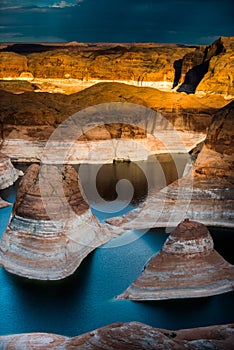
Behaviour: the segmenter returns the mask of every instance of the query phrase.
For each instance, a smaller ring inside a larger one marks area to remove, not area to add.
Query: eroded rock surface
[[[0,190],[12,186],[14,182],[18,179],[19,175],[23,175],[21,174],[23,173],[14,168],[9,157],[4,154],[0,152]]]
[[[206,349],[233,350],[234,330],[232,324],[180,330],[174,331],[150,327],[150,326],[136,322],[130,322],[128,323],[116,323],[76,337],[70,338],[53,334],[43,333],[33,333],[4,336],[0,337],[0,342],[2,350],[21,350],[19,349],[29,350],[41,348],[46,349],[55,349],[59,350],[66,349],[80,349],[85,350],[110,349],[133,350],[137,349],[142,350],[156,350],[160,349],[177,350],[187,349],[189,350]]]
[[[0,190],[4,189],[13,185],[15,181],[19,178],[20,175],[23,175],[23,173],[14,168],[9,157],[8,157],[4,154],[0,152]],[[0,197],[0,208],[3,208],[7,206],[12,205],[11,204],[5,201]]]
[[[46,280],[49,279],[54,280],[64,278],[73,273],[87,254],[97,247],[111,238],[111,234],[102,226],[92,214],[80,191],[78,184],[78,176],[74,168],[70,166],[64,166],[61,168],[54,166],[41,166],[34,164],[29,167],[20,183],[15,204],[13,210],[13,216],[4,234],[0,243],[0,257],[1,263],[5,269],[12,273],[29,278]]]
[[[0,121],[1,133],[3,141],[2,150],[13,159],[17,161],[39,161],[47,140],[60,124],[70,116],[88,107],[102,103],[119,102],[136,104],[148,107],[161,114],[177,130],[179,137],[184,142],[186,150],[191,150],[198,143],[204,140],[213,115],[219,108],[225,106],[228,102],[221,97],[212,96],[200,98],[196,96],[165,92],[150,88],[142,88],[116,83],[102,83],[73,95],[43,94],[27,93],[16,95],[1,91],[1,110]],[[142,140],[151,147],[151,140],[145,133],[146,123],[141,126],[143,130],[127,125],[119,126],[115,119],[115,124],[111,126],[106,125],[106,121],[103,117],[99,124],[105,123],[94,130],[90,124],[90,129],[80,140],[77,162],[88,161],[86,148],[94,148],[104,141],[103,148],[108,151],[112,146],[110,140],[116,139],[120,140],[127,139]],[[167,133],[166,122],[156,127],[152,127],[149,134],[161,131]],[[177,139],[173,141],[170,135],[167,140],[171,140],[172,152],[180,152],[176,146]],[[129,111],[133,116],[129,124],[135,123],[133,105]],[[156,142],[151,153],[160,153]],[[96,155],[96,159],[103,156],[105,152]],[[125,157],[124,153],[118,157]]]
[[[233,202],[234,195],[233,172],[233,161],[234,145],[232,137],[234,109],[234,104],[232,101],[229,105],[221,109],[213,118],[208,134],[207,138],[197,159],[191,173],[171,184],[157,193],[151,193],[143,205],[126,215],[120,218],[109,219],[108,223],[119,227],[119,229],[139,229],[155,227],[174,227],[186,217],[201,222],[206,225],[233,227],[234,223]]]
[[[213,241],[206,227],[202,224],[184,219],[170,235],[160,252],[152,258],[146,265],[142,273],[119,298],[135,300],[154,300],[201,297],[219,294],[234,290],[234,266],[225,261],[214,249]]]

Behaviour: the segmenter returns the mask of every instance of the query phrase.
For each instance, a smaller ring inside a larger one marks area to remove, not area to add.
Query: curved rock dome
[[[208,230],[203,224],[185,219],[182,223],[181,222],[168,238],[161,251],[152,258],[146,265],[142,273],[119,298],[123,299],[140,300],[153,300],[183,298],[189,298],[209,296],[223,293],[234,290],[234,266],[225,261],[221,255],[214,249],[212,238]]]

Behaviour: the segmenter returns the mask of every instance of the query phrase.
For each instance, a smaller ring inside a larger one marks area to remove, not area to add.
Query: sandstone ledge
[[[0,337],[0,341],[1,349],[6,350],[17,350],[22,349],[27,350],[38,349],[38,348],[59,350],[66,349],[80,349],[84,350],[109,349],[134,350],[136,349],[143,350],[156,350],[161,349],[176,350],[180,350],[184,349],[193,350],[209,348],[210,349],[229,350],[233,349],[234,337],[234,325],[232,324],[177,330],[170,330],[154,328],[144,324],[136,322],[130,322],[128,323],[117,323],[106,326],[82,335],[71,338],[63,336],[47,333],[32,333],[3,336]]]

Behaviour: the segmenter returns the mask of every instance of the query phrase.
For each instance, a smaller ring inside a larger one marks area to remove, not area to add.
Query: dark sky
[[[27,0],[0,0],[0,42],[60,42],[69,41],[92,42],[163,42],[197,44],[210,44],[221,35],[227,36],[234,35],[234,0],[228,0],[155,0],[37,0],[33,1]]]

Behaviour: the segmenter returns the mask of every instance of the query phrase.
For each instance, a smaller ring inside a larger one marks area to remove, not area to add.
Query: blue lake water
[[[123,244],[115,248],[99,247],[86,258],[73,276],[62,281],[46,282],[27,280],[10,274],[1,268],[0,273],[0,335],[6,334],[30,332],[50,332],[70,336],[74,336],[114,322],[127,321],[139,321],[157,327],[176,329],[234,322],[232,306],[234,302],[234,293],[229,293],[217,296],[204,298],[149,302],[136,302],[115,299],[115,296],[123,292],[140,273],[144,265],[156,252],[160,250],[167,236],[163,229],[152,229],[142,236],[139,231],[134,234],[141,237],[126,245],[127,236],[123,235],[121,239]],[[234,263],[233,254],[234,233],[227,229],[210,228],[217,249],[229,262]],[[4,231],[10,216],[11,208],[0,209],[0,234]],[[2,197],[13,203],[17,185],[1,192]],[[104,214],[94,210],[97,215],[104,220]]]

